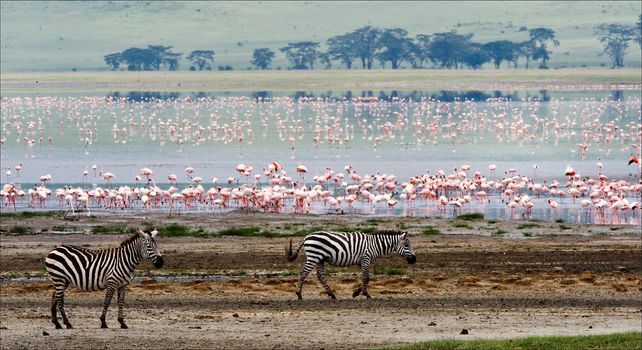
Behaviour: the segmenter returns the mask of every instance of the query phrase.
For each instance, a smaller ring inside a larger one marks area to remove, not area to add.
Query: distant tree
[[[331,59],[340,61],[347,69],[351,69],[353,61],[358,57],[358,45],[357,40],[358,36],[354,33],[349,33],[332,37],[327,40],[327,47],[328,45],[327,53]]]
[[[540,68],[547,68],[547,62],[550,58],[550,52],[547,48],[547,42],[550,41],[555,45],[553,46],[559,46],[559,42],[555,38],[555,31],[549,28],[544,28],[541,27],[537,28],[529,29],[529,35],[531,43],[533,47],[533,59],[536,60],[541,59],[542,63],[540,64]]]
[[[481,44],[475,43],[471,43],[465,53],[463,54],[461,59],[463,64],[467,65],[473,69],[478,69],[482,67],[487,62],[491,61],[491,55],[485,50]]]
[[[179,64],[178,62],[183,53],[175,53],[171,52],[172,46],[154,45],[149,45],[148,48],[157,52],[159,57],[159,61],[157,67],[156,65],[156,70],[160,70],[160,65],[166,66],[168,70],[173,71],[177,70]]]
[[[438,64],[442,67],[447,68],[458,68],[464,54],[469,48],[473,34],[468,34],[462,35],[458,34],[454,31],[449,32],[439,33],[432,34],[428,50],[428,56],[431,61]]]
[[[372,69],[372,66],[379,43],[379,38],[382,32],[380,29],[367,26],[365,26],[354,31],[357,55],[361,61],[363,69]]]
[[[323,64],[325,70],[326,69],[330,69],[332,66],[332,61],[330,56],[327,52],[325,53],[320,53],[318,57],[321,64]]]
[[[161,59],[159,55],[158,51],[150,49],[132,48],[127,49],[121,53],[122,61],[127,64],[127,69],[130,71],[139,71],[143,70],[147,71],[152,70],[157,70],[161,63]]]
[[[526,61],[525,68],[529,70],[530,63],[536,50],[537,49],[532,41],[528,40],[526,41],[520,42],[518,45],[518,54],[520,57],[524,57]]]
[[[613,68],[619,67],[623,67],[624,63],[624,57],[630,41],[638,39],[635,26],[631,25],[612,23],[614,24],[602,24],[595,27],[594,34],[604,45],[603,54],[608,55],[611,59],[613,64]]]
[[[395,28],[391,29],[384,29],[381,34],[378,46],[381,50],[374,55],[383,65],[390,60],[393,69],[398,69],[400,64],[405,57],[409,57],[408,49],[410,45],[409,38],[407,38],[407,31],[400,28]]]
[[[292,69],[314,69],[314,64],[321,53],[318,51],[319,43],[317,42],[304,41],[304,42],[289,43],[287,47],[280,48],[292,65]]]
[[[123,58],[121,53],[113,53],[104,56],[104,61],[105,59],[106,64],[112,67],[112,70],[116,70],[119,68],[121,61],[122,63]]]
[[[641,14],[639,18],[638,16],[637,29],[637,34],[636,32],[638,39],[638,47],[639,45],[642,49],[642,16]]]
[[[194,50],[186,57],[188,61],[190,61],[193,66],[197,67],[199,71],[204,70],[212,70],[212,65],[214,61],[215,52],[212,50]]]
[[[519,57],[519,45],[511,41],[505,40],[500,40],[483,44],[482,48],[486,51],[492,60],[494,64],[496,69],[500,68],[502,62],[505,61],[512,62],[516,60],[516,57]]]
[[[414,43],[417,45],[416,51],[414,52],[415,58],[417,61],[418,68],[422,68],[424,62],[429,59],[428,55],[429,51],[430,37],[429,35],[420,34],[416,36]]]
[[[273,51],[268,48],[260,48],[254,50],[253,55],[251,62],[253,65],[262,70],[268,69],[270,66],[275,55],[274,51]]]

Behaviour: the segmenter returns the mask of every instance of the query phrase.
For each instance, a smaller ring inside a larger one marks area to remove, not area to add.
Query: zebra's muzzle
[[[162,268],[163,264],[164,266],[164,261],[162,257],[163,256],[158,256],[156,260],[153,263],[156,268]]]
[[[406,259],[409,264],[414,264],[416,261],[416,256],[414,255],[412,255],[406,258]]]

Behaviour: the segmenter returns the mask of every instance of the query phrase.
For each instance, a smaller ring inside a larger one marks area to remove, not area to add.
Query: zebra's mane
[[[375,235],[402,235],[404,232],[400,230],[396,229],[380,229],[382,230],[377,230],[375,233]]]
[[[120,244],[120,247],[122,247],[136,240],[140,237],[142,237],[142,235],[138,232],[136,232],[136,233],[122,241]]]

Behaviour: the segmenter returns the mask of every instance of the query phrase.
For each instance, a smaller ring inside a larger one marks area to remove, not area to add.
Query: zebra
[[[384,230],[373,234],[358,232],[340,232],[320,231],[312,233],[305,237],[294,253],[292,249],[292,238],[286,245],[286,253],[288,261],[294,261],[303,246],[306,254],[306,261],[302,267],[299,281],[296,287],[296,294],[298,299],[302,299],[302,290],[304,281],[310,272],[317,266],[317,276],[331,300],[337,298],[327,283],[324,276],[324,262],[337,266],[343,266],[360,265],[362,270],[362,285],[355,290],[352,296],[354,298],[362,293],[367,299],[371,298],[367,291],[369,279],[369,268],[371,263],[376,257],[385,255],[395,251],[406,259],[409,264],[415,264],[416,256],[410,245],[406,232],[395,230]]]
[[[70,284],[82,290],[106,290],[101,318],[101,328],[107,328],[105,317],[115,291],[118,295],[118,321],[123,329],[128,328],[123,319],[123,311],[126,289],[132,278],[134,270],[141,260],[146,257],[151,261],[156,268],[161,268],[164,262],[155,240],[158,231],[154,230],[149,234],[139,229],[137,233],[122,241],[119,248],[99,250],[92,250],[70,245],[60,245],[49,253],[45,260],[45,265],[54,285],[55,290],[52,296],[51,319],[57,330],[62,328],[57,318],[57,307],[60,312],[64,323],[68,329],[73,328],[66,316],[64,309],[64,291]]]

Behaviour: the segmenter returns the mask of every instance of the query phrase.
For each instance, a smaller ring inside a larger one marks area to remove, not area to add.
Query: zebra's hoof
[[[333,294],[331,294],[330,297],[330,299],[334,299],[332,300],[337,299],[335,295]]]
[[[59,324],[55,324],[55,328],[58,329],[62,329],[62,326]]]
[[[106,324],[107,323],[102,323],[101,326],[101,328],[105,329],[108,328]]]
[[[121,329],[128,329],[128,327],[125,323],[121,323]]]
[[[72,325],[70,324],[66,324],[66,328],[69,329],[73,329]]]
[[[356,298],[362,291],[360,287],[359,289],[355,290],[352,295],[353,298]]]

